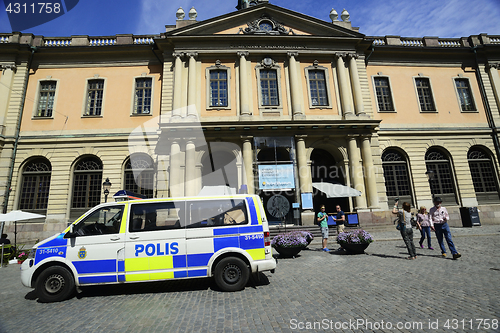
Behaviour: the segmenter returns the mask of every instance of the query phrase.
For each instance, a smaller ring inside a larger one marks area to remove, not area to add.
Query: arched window
[[[46,158],[36,158],[26,164],[22,173],[22,177],[21,194],[19,204],[19,209],[24,210],[47,210],[51,173],[51,164]]]
[[[472,147],[469,151],[467,156],[476,196],[479,203],[489,203],[493,201],[498,202],[499,199],[497,182],[493,165],[490,155],[484,150],[478,147]]]
[[[125,166],[125,190],[144,195],[149,198],[153,198],[154,178],[155,171],[153,159],[147,155],[140,154],[130,157]]]
[[[384,173],[386,192],[389,202],[399,198],[400,203],[405,202],[412,203],[411,188],[409,177],[408,165],[405,157],[398,151],[394,149],[387,149],[382,155],[382,162]]]
[[[77,162],[74,170],[73,183],[72,208],[90,208],[100,203],[102,180],[102,162],[96,157],[86,157]]]
[[[431,191],[435,196],[439,196],[443,199],[443,204],[457,204],[455,184],[451,170],[451,166],[449,158],[441,151],[435,148],[430,148],[427,152],[425,156],[426,167],[427,171],[433,171],[433,179],[430,180]]]

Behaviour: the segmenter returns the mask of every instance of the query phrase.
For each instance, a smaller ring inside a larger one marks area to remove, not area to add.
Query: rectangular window
[[[232,200],[211,200],[187,202],[186,208],[188,209],[187,216],[186,227],[189,228],[212,227],[234,225],[247,224],[248,222],[246,217],[247,213],[245,201],[241,199],[236,199]]]
[[[309,80],[310,88],[311,102],[313,106],[327,106],[328,104],[326,89],[326,84],[325,75],[324,71],[320,70],[309,70]]]
[[[87,103],[86,107],[85,116],[100,116],[102,109],[103,94],[104,84],[104,80],[100,79],[88,80],[87,99]]]
[[[429,78],[416,78],[415,81],[419,100],[421,111],[437,111],[434,104]]]
[[[56,89],[56,81],[42,81],[40,87],[40,91],[37,111],[36,116],[39,117],[52,117],[53,108]]]
[[[393,106],[391,90],[389,84],[389,79],[386,77],[378,77],[374,78],[375,89],[377,100],[379,111],[394,111],[394,106]]]
[[[216,106],[227,107],[228,105],[228,92],[227,71],[225,70],[210,70],[210,107],[218,107]]]
[[[472,95],[472,92],[469,84],[469,80],[467,79],[455,79],[455,81],[456,87],[460,102],[462,112],[463,111],[476,111],[476,109]]]
[[[279,106],[278,93],[278,89],[277,74],[276,70],[260,70],[260,79],[262,99],[262,106]]]
[[[152,78],[137,78],[136,81],[135,95],[134,104],[134,114],[151,114],[152,88]]]
[[[137,204],[132,205],[132,213],[130,216],[129,231],[132,232],[153,231],[157,231],[174,229],[178,229],[185,227],[184,208],[185,202],[161,202],[157,203]]]

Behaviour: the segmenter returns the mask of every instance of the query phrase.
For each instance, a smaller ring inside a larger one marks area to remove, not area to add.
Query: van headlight
[[[30,250],[28,257],[28,259],[34,259],[35,257],[35,255],[37,250],[38,249],[34,248]]]

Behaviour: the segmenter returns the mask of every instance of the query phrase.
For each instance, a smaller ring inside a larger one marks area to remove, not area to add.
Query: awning
[[[348,197],[361,196],[361,192],[353,188],[344,185],[321,182],[322,183],[312,183],[313,187],[326,194],[328,199],[329,198],[344,197]]]

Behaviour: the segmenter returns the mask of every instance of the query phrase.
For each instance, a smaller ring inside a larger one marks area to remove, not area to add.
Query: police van
[[[276,262],[272,255],[268,223],[260,198],[254,195],[233,195],[229,196],[151,199],[104,203],[94,207],[73,223],[63,232],[36,244],[21,267],[21,279],[24,286],[34,288],[39,300],[45,302],[60,301],[69,297],[77,287],[100,284],[111,284],[205,277],[213,277],[218,287],[224,291],[236,291],[244,288],[251,273],[266,271],[274,272]]]

